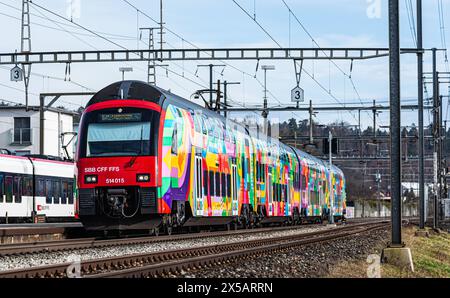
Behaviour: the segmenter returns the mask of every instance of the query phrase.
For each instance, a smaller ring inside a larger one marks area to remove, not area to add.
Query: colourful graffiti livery
[[[135,195],[143,204],[136,203],[137,209],[148,205],[147,212],[135,212],[136,216],[146,217],[155,214],[161,217],[169,215],[170,219],[163,222],[173,224],[182,224],[190,218],[234,218],[238,223],[253,224],[272,218],[281,218],[297,221],[308,219],[320,220],[328,216],[330,208],[330,196],[334,198],[334,215],[338,218],[343,218],[345,211],[345,179],[341,170],[333,166],[331,172],[327,163],[301,151],[230,121],[217,114],[161,89],[139,82],[130,81],[116,83],[99,92],[89,103],[81,124],[81,154],[77,155],[78,176],[86,176],[86,168],[97,168],[106,157],[89,157],[87,153],[99,147],[98,142],[112,136],[96,134],[97,142],[92,145],[86,137],[90,119],[98,119],[88,113],[103,111],[102,104],[113,102],[107,108],[108,116],[103,119],[120,119],[123,126],[126,116],[116,117],[111,116],[112,107],[122,110],[140,108],[145,112],[147,108],[153,114],[152,118],[142,117],[152,122],[150,139],[155,150],[142,155],[142,150],[126,158],[120,153],[113,159],[107,159],[110,164],[117,160],[118,172],[132,162],[132,167],[126,171],[130,174],[133,167],[142,173],[148,172],[153,179],[143,184],[133,178],[103,183],[104,178],[99,174],[97,186],[84,184],[85,178],[78,177],[80,193],[84,194],[83,188],[89,189],[104,190],[107,198],[114,188],[127,187],[124,196]],[[122,225],[127,221],[127,217],[117,213],[113,220]],[[153,192],[154,204],[141,193]],[[135,165],[146,160],[152,158],[147,168]],[[110,89],[121,94],[120,100],[112,98]],[[85,212],[86,216],[100,215],[98,211]],[[137,121],[137,116],[127,116],[133,121]],[[147,106],[139,106],[138,102],[147,102]],[[83,219],[83,206],[79,217]],[[330,178],[332,182],[331,192],[329,188]],[[141,129],[141,138],[136,140],[143,143]],[[132,198],[124,197],[129,203]],[[119,164],[122,158],[125,165]],[[135,115],[137,110],[131,110]]]

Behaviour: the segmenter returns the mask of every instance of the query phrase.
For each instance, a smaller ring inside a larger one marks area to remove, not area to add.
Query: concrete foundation
[[[388,247],[383,250],[381,260],[384,263],[393,265],[405,270],[409,271],[414,272],[414,267],[410,248],[402,247]]]
[[[416,237],[429,237],[429,232],[425,229],[420,229],[416,231],[415,234]]]

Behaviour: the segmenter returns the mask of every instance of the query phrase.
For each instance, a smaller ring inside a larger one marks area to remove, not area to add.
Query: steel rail
[[[387,226],[388,221],[363,223],[331,229],[272,238],[265,238],[249,241],[245,241],[190,248],[129,255],[83,261],[80,265],[80,271],[87,277],[105,277],[110,276],[107,274],[115,275],[123,266],[127,270],[134,266],[142,267],[147,266],[157,266],[154,268],[159,268],[168,261],[173,260],[184,262],[188,259],[196,260],[196,258],[220,255],[227,252],[250,249],[257,247],[264,247],[268,245],[279,245],[285,243],[290,243],[294,240],[299,241],[304,239],[311,241],[320,237],[335,237],[342,234],[362,232],[369,227]],[[63,263],[36,267],[19,269],[0,272],[0,278],[61,277],[67,277],[67,271],[73,263]],[[109,270],[116,270],[114,274]],[[99,271],[108,271],[106,272],[96,273]]]
[[[113,239],[97,239],[93,238],[71,239],[64,240],[42,241],[30,243],[16,244],[0,244],[0,256],[32,254],[35,253],[74,250],[91,248],[95,248],[119,246],[140,244],[157,243],[172,241],[178,241],[191,240],[215,237],[229,236],[280,231],[296,229],[302,229],[310,225],[300,225],[298,226],[290,226],[263,228],[244,230],[231,231],[213,232],[204,232],[196,234],[188,234],[166,235],[157,237],[153,236],[127,238]]]
[[[236,247],[236,249],[228,251],[190,258],[172,261],[163,263],[151,264],[138,267],[132,267],[119,270],[85,276],[88,278],[132,278],[155,277],[163,277],[172,274],[178,274],[182,271],[187,271],[215,266],[233,262],[253,256],[266,254],[284,250],[295,247],[310,244],[323,242],[337,239],[373,230],[387,227],[388,223],[384,223],[366,227],[353,227],[349,230],[332,233],[329,231],[323,235],[316,234],[312,237],[296,237],[288,239],[274,239],[260,245],[248,245],[248,247],[240,248]]]

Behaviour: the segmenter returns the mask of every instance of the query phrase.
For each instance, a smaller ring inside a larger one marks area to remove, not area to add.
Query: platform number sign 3
[[[291,92],[291,101],[294,102],[304,102],[304,90],[298,86],[296,86]]]
[[[10,78],[11,76],[11,81],[15,81],[15,82],[24,80],[23,79],[23,72],[21,68],[17,66],[15,66],[15,67],[11,69]]]

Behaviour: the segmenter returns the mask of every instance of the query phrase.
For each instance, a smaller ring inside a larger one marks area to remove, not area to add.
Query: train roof
[[[102,89],[93,96],[86,106],[87,107],[94,104],[115,99],[120,100],[127,100],[127,99],[148,101],[160,104],[165,99],[170,97],[174,97],[179,99],[183,99],[182,98],[165,90],[155,86],[149,84],[142,81],[132,80],[127,81],[122,81],[116,82]]]
[[[60,157],[48,155],[33,154],[21,155],[16,155],[7,149],[0,148],[0,158],[7,158],[21,160],[27,160],[31,159],[34,161],[49,162],[66,164],[73,164],[73,160],[67,160]]]

